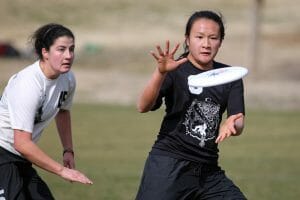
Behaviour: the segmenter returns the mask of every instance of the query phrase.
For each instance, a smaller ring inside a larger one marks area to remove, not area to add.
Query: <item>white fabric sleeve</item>
[[[16,75],[10,79],[8,86],[7,96],[8,108],[11,121],[11,125],[13,129],[17,129],[32,133],[34,125],[35,113],[38,107],[39,101],[41,99],[37,85],[35,84],[33,80],[23,79],[20,78]]]
[[[76,87],[76,80],[74,74],[70,71],[68,75],[69,87],[70,89],[66,99],[61,108],[61,109],[66,110],[70,110],[72,106]]]

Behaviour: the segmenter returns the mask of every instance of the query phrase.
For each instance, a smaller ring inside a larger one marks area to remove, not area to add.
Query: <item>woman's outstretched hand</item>
[[[84,184],[88,184],[90,185],[94,183],[82,173],[79,171],[74,169],[70,169],[66,167],[63,167],[61,171],[60,172],[60,176],[66,180],[73,182],[78,182]]]
[[[170,53],[170,44],[169,40],[167,40],[165,50],[161,50],[163,49],[159,46],[161,45],[156,45],[157,53],[156,53],[153,51],[150,52],[155,59],[157,60],[158,65],[158,69],[161,74],[165,74],[167,72],[171,71],[175,69],[181,64],[187,61],[187,58],[183,58],[178,60],[174,60],[174,56],[180,45],[180,43],[177,43]]]
[[[233,136],[240,135],[243,129],[244,125],[244,116],[242,113],[238,113],[238,114],[230,116],[226,120],[221,126],[219,132],[219,134],[215,142],[218,143],[222,142],[223,141],[227,138],[231,136]]]

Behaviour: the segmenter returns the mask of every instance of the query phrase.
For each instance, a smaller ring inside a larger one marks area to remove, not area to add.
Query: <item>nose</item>
[[[210,47],[210,43],[209,38],[204,38],[202,44],[203,48],[204,46],[205,48]]]
[[[74,52],[70,50],[66,50],[65,52],[65,56],[68,60],[69,59],[73,58],[74,54]]]

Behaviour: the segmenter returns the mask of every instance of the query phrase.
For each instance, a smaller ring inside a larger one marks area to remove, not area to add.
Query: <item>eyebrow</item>
[[[58,48],[63,47],[68,48],[75,47],[74,43],[73,45],[69,46],[69,47],[65,45],[60,45],[56,47]]]
[[[209,36],[217,36],[217,37],[221,35],[218,33],[217,34],[213,33],[214,34],[209,34]],[[201,32],[196,32],[196,34],[205,35],[207,35],[205,33]]]

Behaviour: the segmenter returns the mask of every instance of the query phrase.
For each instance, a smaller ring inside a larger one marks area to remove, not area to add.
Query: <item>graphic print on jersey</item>
[[[65,100],[67,99],[68,91],[62,91],[60,94],[58,104],[58,108],[61,108],[62,105]]]
[[[34,124],[36,124],[42,122],[43,108],[43,103],[38,109],[35,116]]]
[[[45,94],[44,97],[42,101],[41,105],[38,109],[35,115],[35,117],[34,124],[35,124],[39,123],[43,121],[42,119],[43,111],[44,104],[46,96]]]
[[[0,200],[5,200],[7,199],[3,196],[1,195],[4,195],[4,191],[6,190],[2,189],[0,191]]]
[[[202,101],[195,99],[193,101],[187,110],[184,120],[183,124],[185,127],[185,134],[190,136],[195,139],[199,141],[199,145],[200,147],[204,147],[208,141],[212,140],[216,138],[215,132],[217,131],[219,120],[220,105],[217,104],[213,102],[210,98],[207,98],[203,101]]]

